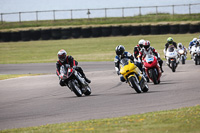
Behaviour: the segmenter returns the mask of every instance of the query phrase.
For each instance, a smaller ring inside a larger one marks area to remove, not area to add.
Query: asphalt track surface
[[[193,61],[187,61],[185,65],[179,64],[175,73],[174,73],[165,65],[163,66],[164,72],[161,78],[161,83],[155,86],[152,82],[148,83],[150,90],[146,93],[137,94],[133,89],[129,87],[127,83],[121,83],[117,75],[114,70],[114,62],[98,62],[80,63],[88,78],[92,80],[90,87],[92,88],[92,92],[91,96],[76,97],[74,93],[70,91],[67,87],[60,87],[58,83],[58,79],[55,73],[55,63],[37,64],[22,64],[0,65],[0,74],[13,74],[36,73],[50,73],[47,75],[33,76],[9,79],[0,81],[0,130],[6,129],[35,126],[56,123],[79,121],[92,119],[109,118],[129,115],[155,111],[175,109],[182,107],[194,106],[200,103],[200,80],[199,76],[200,70],[200,65],[196,66]]]

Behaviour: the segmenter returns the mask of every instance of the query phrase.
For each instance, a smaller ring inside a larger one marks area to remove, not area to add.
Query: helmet
[[[125,49],[123,45],[118,45],[120,46],[117,46],[115,50],[117,55],[122,55],[124,53]]]
[[[193,38],[192,42],[195,43],[197,43],[197,38]]]
[[[170,36],[167,40],[168,43],[171,44],[173,43],[173,38],[171,37]]]
[[[197,43],[196,43],[199,47],[200,45],[200,39],[197,39]]]
[[[58,54],[58,57],[59,61],[64,62],[66,59],[67,52],[63,49],[62,49],[58,52],[57,56]]]
[[[144,40],[143,47],[147,50],[148,50],[150,46],[150,41],[146,40],[145,42]]]
[[[138,43],[141,49],[143,46],[143,42],[146,40],[142,39],[141,40],[140,39]]]
[[[182,49],[183,47],[182,43],[178,43],[178,48]]]

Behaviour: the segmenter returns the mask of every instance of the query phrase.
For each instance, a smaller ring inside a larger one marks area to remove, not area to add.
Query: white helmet
[[[182,49],[183,47],[182,43],[178,43],[178,48]]]
[[[195,43],[197,42],[197,38],[193,38],[192,42]]]
[[[63,49],[62,49],[58,52],[57,56],[58,55],[59,62],[60,60],[62,63],[66,60],[67,52]]]
[[[140,39],[138,43],[141,49],[143,46],[143,44],[145,40],[144,39],[141,39],[141,41]]]

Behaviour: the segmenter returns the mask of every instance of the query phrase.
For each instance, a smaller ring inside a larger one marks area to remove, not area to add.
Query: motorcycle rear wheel
[[[141,93],[142,91],[140,86],[136,79],[136,77],[132,76],[127,80],[129,80],[129,84],[130,83],[132,88],[134,88],[137,93]]]

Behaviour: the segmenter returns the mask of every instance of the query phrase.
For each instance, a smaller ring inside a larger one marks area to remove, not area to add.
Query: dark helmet
[[[117,55],[122,55],[125,51],[125,50],[124,46],[120,45],[118,46],[117,46],[115,50]]]
[[[144,40],[143,47],[147,50],[148,50],[150,46],[150,41],[146,40],[145,42]]]

